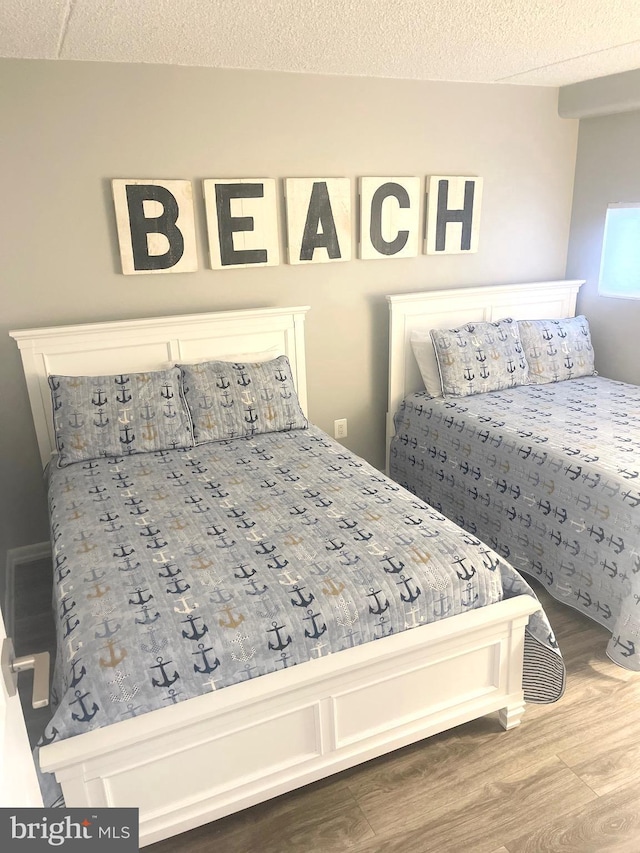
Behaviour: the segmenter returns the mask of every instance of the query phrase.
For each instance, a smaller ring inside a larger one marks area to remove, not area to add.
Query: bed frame
[[[390,441],[395,433],[393,418],[403,399],[410,393],[425,390],[411,346],[410,338],[413,331],[456,327],[468,322],[490,321],[508,317],[518,320],[567,318],[575,315],[577,295],[584,280],[557,280],[552,281],[439,290],[387,296],[390,314],[389,323],[389,367],[386,448],[386,470],[389,470]]]
[[[525,624],[538,605],[531,596],[520,596],[331,655],[45,746],[39,751],[42,769],[57,774],[68,807],[139,807],[141,847],[273,797],[431,735],[495,711],[505,730],[518,725],[524,711],[522,684]],[[72,375],[129,372],[165,367],[169,363],[263,351],[276,347],[289,356],[302,406],[306,410],[304,320],[307,307],[237,311],[10,332],[20,347],[42,462],[47,464],[54,446],[47,375],[53,373]]]

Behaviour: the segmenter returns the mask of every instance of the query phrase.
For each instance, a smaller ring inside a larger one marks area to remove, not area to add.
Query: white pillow
[[[442,397],[442,389],[440,376],[433,343],[430,334],[430,330],[413,330],[410,337],[411,346],[423,380],[426,390],[431,397]]]

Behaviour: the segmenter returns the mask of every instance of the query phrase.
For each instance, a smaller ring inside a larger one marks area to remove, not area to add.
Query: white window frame
[[[608,203],[605,219],[598,284],[598,294],[603,297],[636,300],[640,299],[640,227],[638,229],[637,247],[634,247],[634,256],[632,260],[637,260],[637,270],[633,270],[636,280],[631,286],[631,289],[617,288],[611,282],[607,282],[606,278],[610,269],[609,264],[610,260],[607,251],[608,244],[611,253],[611,245],[607,240],[608,229],[612,223],[608,213],[613,210],[634,209],[638,211],[638,218],[640,226],[640,202],[626,202],[622,203]]]

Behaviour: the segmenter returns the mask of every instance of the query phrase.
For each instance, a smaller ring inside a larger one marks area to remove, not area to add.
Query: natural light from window
[[[640,299],[640,203],[619,203],[607,205],[598,291],[601,296],[633,299]]]

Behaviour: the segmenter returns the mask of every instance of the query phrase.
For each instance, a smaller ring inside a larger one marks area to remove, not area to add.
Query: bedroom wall
[[[610,202],[640,202],[640,163],[637,144],[640,139],[640,110],[580,119],[577,161],[567,269],[567,276],[587,279],[579,293],[578,308],[589,320],[596,359],[596,368],[600,374],[619,380],[640,384],[640,359],[638,355],[638,333],[640,329],[640,299],[633,300],[603,297],[597,293],[606,208]],[[640,97],[640,78],[635,85],[636,92]]]
[[[387,371],[387,307],[384,294],[443,287],[550,279],[564,277],[578,122],[557,117],[557,90],[545,88],[313,76],[142,65],[4,60],[0,62],[0,113],[3,125],[2,313],[0,319],[0,524],[0,573],[6,549],[47,540],[45,495],[18,352],[6,331],[15,328],[258,306],[311,304],[307,325],[310,418],[330,432],[335,418],[348,417],[349,436],[344,443],[378,467],[383,467]],[[431,174],[482,175],[484,192],[478,254],[349,262],[217,271],[207,269],[205,220],[198,182],[205,177],[297,177],[419,175]],[[186,274],[121,276],[109,181],[113,178],[185,178],[195,181],[199,272]]]

